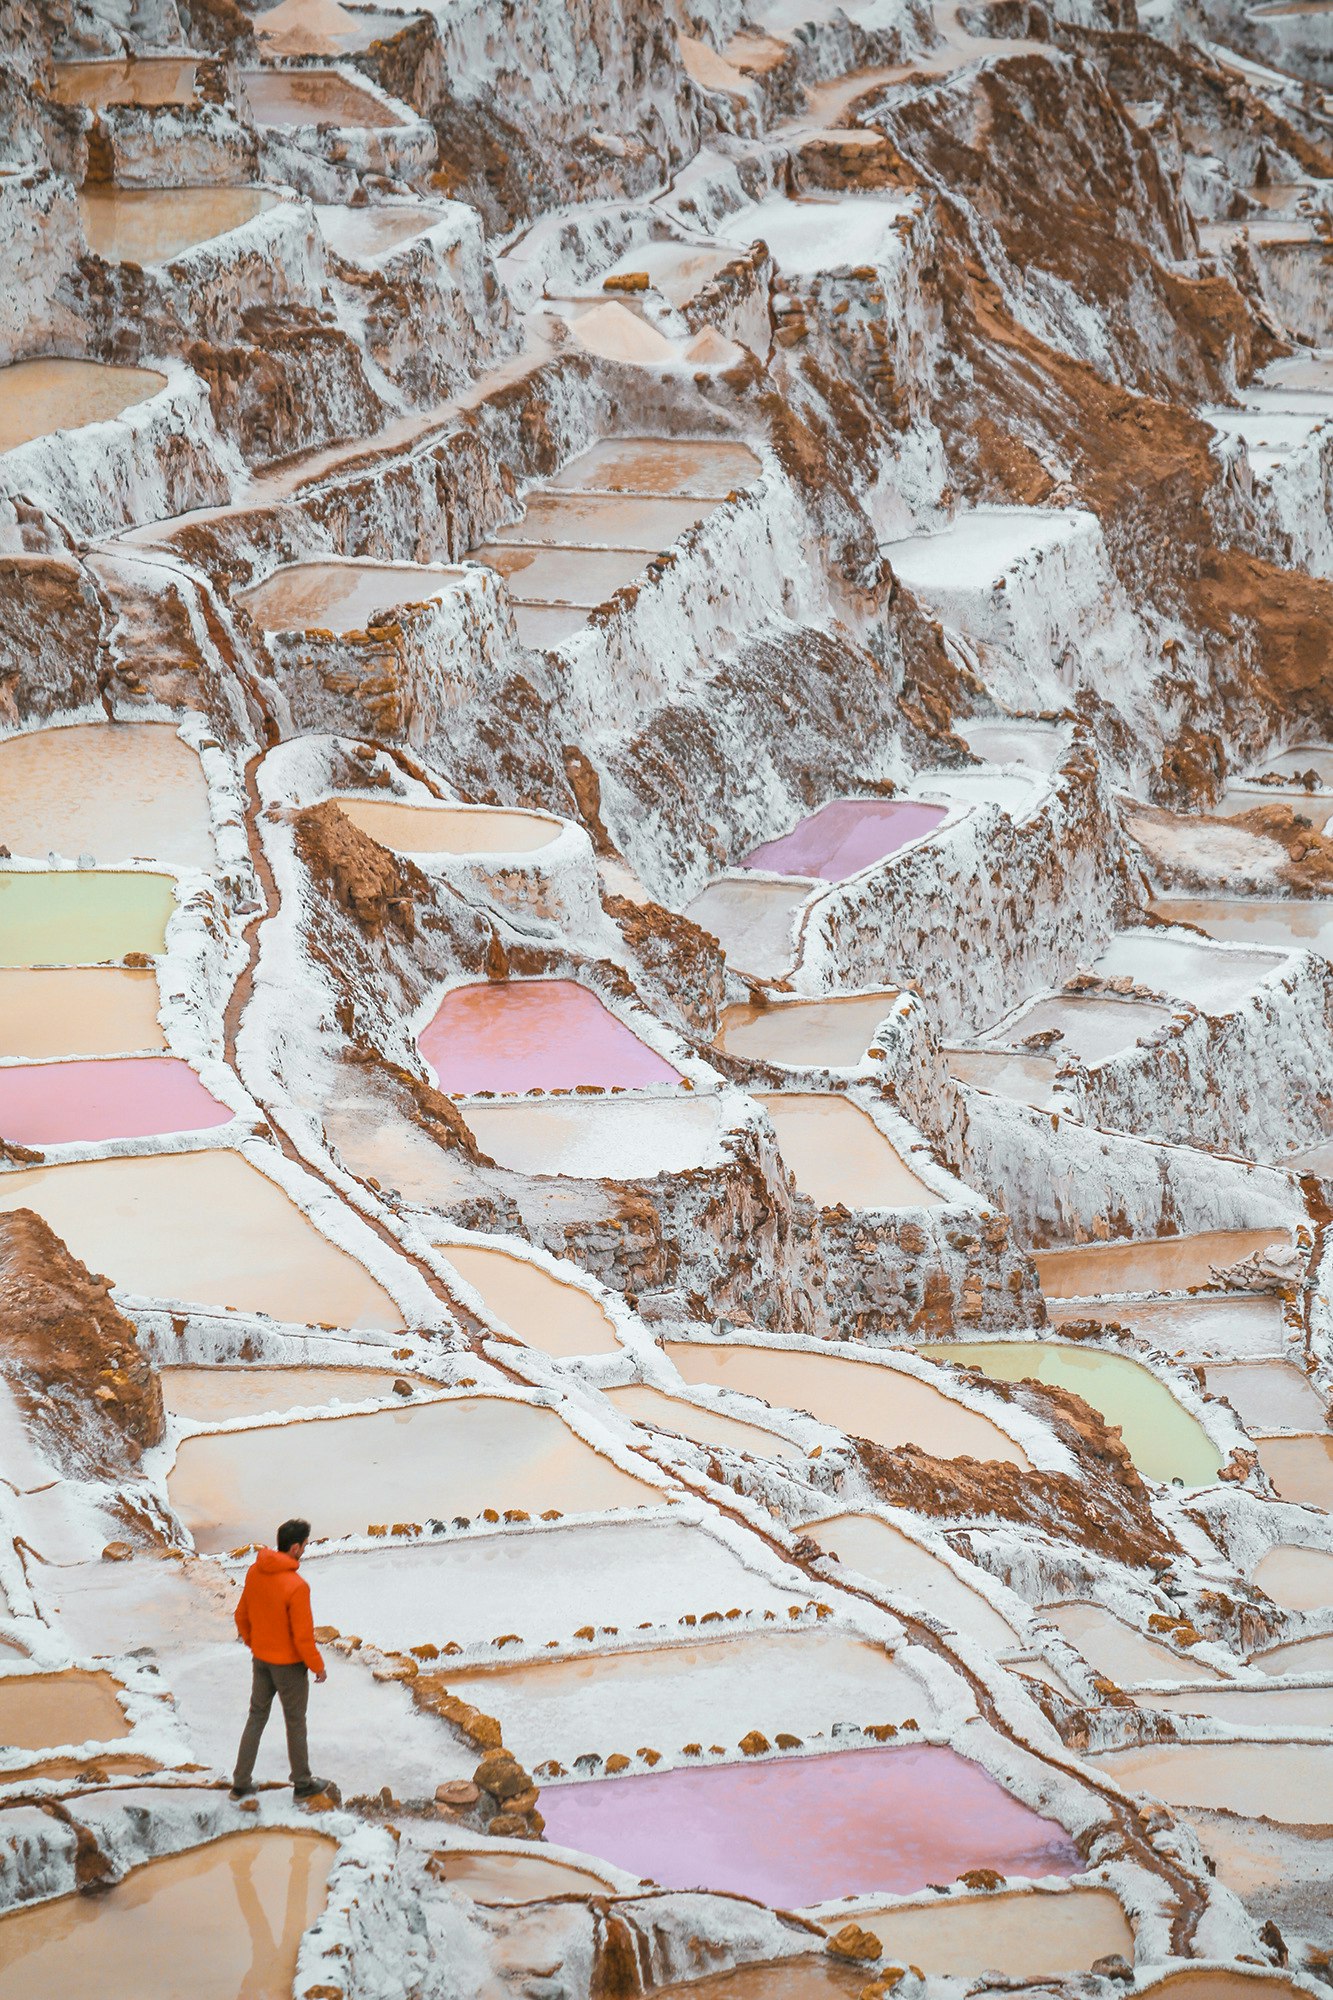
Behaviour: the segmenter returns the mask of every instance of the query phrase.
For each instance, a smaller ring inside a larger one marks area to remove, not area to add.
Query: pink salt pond
[[[681,1075],[620,1022],[590,990],[569,979],[478,983],[450,991],[418,1041],[442,1091],[454,1094],[570,1089],[580,1085],[629,1088],[678,1083]]]
[[[235,1114],[211,1095],[188,1064],[173,1056],[142,1056],[0,1066],[0,1138],[28,1147],[93,1142],[199,1131],[229,1123]]]
[[[769,871],[791,876],[841,882],[931,831],[946,817],[947,808],[918,802],[880,799],[837,799],[798,823],[788,834],[755,848],[740,864],[744,869]]]
[[[797,1908],[851,1894],[912,1892],[934,1881],[952,1881],[965,1869],[986,1866],[1010,1877],[1069,1876],[1083,1865],[1064,1829],[1013,1799],[982,1768],[943,1746],[848,1751],[543,1787],[542,1802],[549,1838],[674,1889],[698,1887],[754,1897],[764,1903]]]

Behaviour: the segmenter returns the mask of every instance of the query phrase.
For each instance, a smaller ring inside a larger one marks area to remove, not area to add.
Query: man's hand
[[[325,1683],[327,1679],[327,1675],[326,1671],[320,1671],[314,1676],[316,1684],[321,1684]]]

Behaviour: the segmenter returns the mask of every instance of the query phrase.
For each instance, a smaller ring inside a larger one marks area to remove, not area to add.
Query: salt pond
[[[1221,1230],[1124,1242],[1096,1243],[1035,1251],[1034,1260],[1043,1291],[1055,1298],[1092,1298],[1119,1294],[1183,1291],[1192,1286],[1210,1284],[1211,1267],[1225,1268],[1262,1250],[1289,1248],[1290,1237],[1283,1228]]]
[[[729,965],[755,977],[777,977],[788,971],[796,959],[795,918],[809,896],[807,887],[726,877],[711,883],[685,907],[684,915],[719,941]]]
[[[798,1459],[805,1456],[801,1448],[777,1433],[644,1385],[634,1384],[604,1392],[611,1403],[635,1421],[653,1429],[681,1436],[708,1447],[722,1447],[763,1457]]]
[[[1333,1436],[1294,1436],[1266,1439],[1259,1446],[1260,1463],[1281,1499],[1333,1512]]]
[[[480,1515],[484,1508],[585,1512],[660,1504],[661,1492],[626,1473],[583,1443],[555,1412],[515,1400],[477,1396],[410,1405],[398,1410],[193,1436],[183,1442],[168,1483],[172,1503],[200,1549],[211,1554],[268,1537],[273,1523],[303,1505],[322,1539],[362,1533],[371,1525]]]
[[[236,229],[276,205],[280,195],[264,188],[198,186],[135,188],[86,184],[79,192],[80,219],[90,251],[110,262],[129,262],[150,266],[172,260],[194,247]]]
[[[170,1366],[159,1371],[163,1400],[169,1412],[199,1423],[219,1423],[243,1417],[367,1401],[390,1396],[395,1382],[404,1379],[397,1372],[358,1367],[318,1367]]]
[[[403,115],[378,97],[352,83],[333,69],[243,69],[237,77],[243,97],[257,126],[286,129],[323,124],[378,130],[401,127]]]
[[[737,1003],[724,1009],[714,1044],[731,1056],[788,1067],[851,1067],[859,1064],[898,996],[890,991],[823,1000],[785,1000],[761,1007]]]
[[[1093,1067],[1123,1053],[1171,1019],[1170,1009],[1153,1004],[1126,999],[1061,993],[1034,1000],[987,1032],[987,1040],[1006,1048],[1018,1046],[1027,1036],[1056,1031],[1060,1037],[1052,1047],[1057,1060],[1077,1059]]]
[[[151,107],[172,104],[187,104],[193,100],[198,62],[193,58],[152,57],[59,63],[53,69],[53,95],[58,103],[83,106],[100,111],[114,104],[132,104]]]
[[[456,584],[461,572],[450,568],[353,560],[304,561],[279,567],[259,583],[236,593],[236,601],[259,626],[270,631],[320,630],[340,635],[363,630],[378,616],[439,597]]]
[[[586,1869],[531,1853],[459,1848],[438,1853],[432,1865],[432,1874],[476,1902],[491,1905],[525,1902],[569,1894],[602,1895],[613,1893],[607,1880]]]
[[[1046,1341],[936,1342],[917,1350],[930,1358],[977,1365],[987,1374],[1011,1383],[1030,1378],[1076,1392],[1111,1425],[1118,1426],[1136,1467],[1146,1477],[1163,1481],[1179,1479],[1192,1486],[1213,1480],[1221,1463],[1221,1455],[1195,1417],[1182,1407],[1167,1387],[1150,1369],[1138,1362],[1091,1345]]]
[[[1210,1392],[1227,1398],[1247,1429],[1256,1432],[1274,1429],[1313,1430],[1323,1425],[1325,1418],[1325,1403],[1304,1372],[1289,1362],[1275,1361],[1217,1365],[1206,1368],[1206,1382]]]
[[[159,998],[154,970],[125,968],[31,969],[9,968],[0,971],[0,1057],[35,1061],[165,1049],[165,1037],[157,1017]]]
[[[130,1731],[111,1676],[102,1672],[71,1671],[45,1674],[9,1674],[0,1676],[0,1745],[8,1749],[40,1750],[89,1742],[105,1742],[125,1737]]]
[[[1017,1636],[1009,1624],[980,1593],[963,1581],[947,1563],[886,1520],[869,1514],[840,1513],[805,1525],[805,1532],[836,1557],[845,1568],[863,1575],[893,1594],[904,1593],[946,1626],[966,1634],[992,1651],[1005,1651],[1018,1645]]]
[[[722,1164],[724,1128],[717,1097],[685,1094],[674,1096],[561,1098],[501,1104],[469,1102],[465,1120],[483,1152],[501,1166],[520,1173],[588,1179],[600,1178],[629,1179]]]
[[[1105,980],[1128,977],[1149,988],[1195,1004],[1207,1013],[1231,1010],[1249,998],[1260,981],[1283,968],[1282,954],[1265,950],[1245,951],[1156,931],[1130,931],[1119,934],[1094,963],[1094,970]]]
[[[1066,1890],[995,1894],[881,1909],[858,1909],[853,1920],[879,1937],[886,1959],[916,1966],[926,1973],[966,1978],[992,1972],[1017,1980],[1089,1969],[1102,1956],[1116,1954],[1134,1962],[1133,1932],[1117,1897],[1104,1889],[1076,1888]],[[832,1934],[843,1920],[837,1916],[823,1919]]]
[[[834,800],[800,821],[790,832],[757,846],[743,860],[740,867],[797,877],[841,881],[859,873],[902,847],[932,831],[946,816],[947,808],[915,801],[846,798]]]
[[[235,1113],[212,1097],[189,1064],[165,1054],[0,1066],[0,1137],[28,1146],[84,1143],[200,1131],[230,1123]]]
[[[706,1887],[792,1908],[855,1893],[906,1893],[974,1867],[989,1866],[1008,1876],[1070,1875],[1082,1865],[1064,1830],[1017,1802],[980,1768],[946,1747],[928,1746],[849,1751],[543,1787],[541,1800],[549,1837],[672,1888]]]
[[[1165,922],[1189,922],[1219,940],[1308,949],[1333,959],[1333,900],[1189,898],[1175,896],[1154,901],[1149,908]]]
[[[531,1346],[558,1357],[617,1351],[619,1344],[612,1323],[595,1296],[574,1283],[558,1279],[537,1263],[504,1250],[482,1246],[450,1243],[437,1246],[456,1273],[479,1293],[488,1312]]]
[[[1137,1705],[1183,1715],[1209,1717],[1236,1729],[1249,1725],[1299,1735],[1333,1730],[1333,1687],[1284,1688],[1276,1687],[1212,1687],[1185,1693],[1139,1696]]]
[[[1254,1296],[1213,1293],[1191,1298],[1124,1302],[1116,1298],[1077,1304],[1048,1296],[1050,1317],[1054,1325],[1093,1317],[1129,1328],[1150,1344],[1192,1360],[1206,1361],[1277,1355],[1286,1345],[1282,1301],[1276,1294]]]
[[[1121,1685],[1167,1681],[1214,1681],[1219,1677],[1213,1667],[1172,1650],[1091,1602],[1071,1602],[1043,1607],[1041,1612],[1081,1653],[1095,1672]]]
[[[643,551],[647,556],[667,548],[716,509],[716,501],[662,496],[537,491],[531,494],[518,521],[494,531],[494,542],[573,548],[597,547]]]
[[[871,1209],[938,1206],[945,1200],[914,1173],[869,1115],[852,1100],[837,1094],[801,1093],[763,1093],[758,1096],[773,1123],[782,1157],[800,1190],[820,1206]]]
[[[1260,1671],[1275,1676],[1319,1675],[1333,1682],[1333,1635],[1318,1635],[1307,1639],[1286,1643],[1255,1655],[1252,1662]]]
[[[167,924],[176,904],[173,878],[159,874],[82,870],[0,870],[0,966],[91,965],[118,960],[133,952],[154,956],[164,951]]]
[[[416,202],[399,204],[387,203],[358,209],[332,204],[315,204],[315,212],[324,241],[339,255],[363,263],[386,255],[419,237],[445,219],[445,210]],[[349,16],[350,22],[359,16]]]
[[[1086,1762],[1130,1791],[1140,1791],[1171,1804],[1224,1809],[1242,1816],[1262,1817],[1288,1824],[1327,1823],[1333,1798],[1333,1745],[1265,1741],[1249,1743],[1178,1743],[1085,1756]]]
[[[666,1341],[662,1349],[688,1383],[708,1383],[767,1400],[771,1405],[801,1410],[852,1435],[865,1436],[888,1450],[910,1442],[931,1455],[1001,1460],[1027,1468],[1029,1461],[1019,1445],[991,1419],[952,1400],[933,1384],[892,1365],[854,1360],[799,1350],[722,1343]]]
[[[55,432],[113,419],[164,389],[167,377],[155,370],[74,359],[49,357],[14,362],[0,368],[0,454]]]
[[[694,440],[680,437],[662,438],[622,437],[605,439],[570,461],[550,481],[553,490],[655,494],[723,499],[736,489],[753,482],[762,469],[759,459],[747,446],[726,440]]]
[[[590,989],[572,980],[538,979],[480,983],[451,989],[419,1037],[419,1046],[441,1089],[452,1094],[569,1089],[582,1085],[627,1088],[679,1083],[681,1074],[622,1023]]]
[[[1278,1543],[1266,1552],[1255,1567],[1250,1580],[1276,1603],[1288,1609],[1333,1609],[1333,1551]]]
[[[942,1053],[947,1070],[955,1081],[1038,1108],[1049,1108],[1056,1081],[1057,1059],[1050,1057],[1016,1055],[1003,1051],[946,1048]]]
[[[548,847],[560,837],[561,822],[541,813],[477,806],[421,806],[341,796],[336,802],[346,818],[381,845],[412,855],[526,854]]]

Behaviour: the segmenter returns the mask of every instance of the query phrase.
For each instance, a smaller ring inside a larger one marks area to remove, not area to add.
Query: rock
[[[881,1941],[876,1934],[860,1927],[855,1922],[849,1922],[827,1940],[827,1949],[831,1955],[851,1961],[868,1961],[878,1959],[882,1951]]]
[[[502,1812],[493,1817],[488,1824],[486,1831],[491,1837],[512,1839],[525,1837],[529,1831],[527,1819],[522,1813]]]
[[[473,1773],[473,1782],[482,1790],[488,1792],[503,1802],[531,1789],[532,1783],[530,1776],[510,1753],[501,1749],[482,1760]]]
[[[412,1397],[415,1393],[413,1385],[403,1377],[397,1377],[392,1384],[392,1391],[395,1395],[406,1398]]]
[[[739,1747],[745,1756],[757,1756],[767,1753],[772,1747],[768,1739],[758,1729],[752,1729],[740,1740]]]
[[[474,1783],[467,1780],[456,1779],[444,1782],[437,1787],[434,1795],[437,1803],[455,1809],[465,1808],[476,1804],[480,1796],[480,1788]]]
[[[984,1891],[992,1891],[1004,1886],[1006,1878],[995,1870],[983,1867],[970,1870],[959,1875],[956,1879],[966,1887]]]
[[[101,1561],[106,1562],[123,1562],[131,1560],[133,1556],[132,1546],[125,1540],[112,1540],[105,1545],[101,1553]]]
[[[1124,1981],[1128,1981],[1134,1979],[1134,1968],[1121,1954],[1108,1954],[1096,1959],[1090,1969],[1093,1974],[1101,1977]]]

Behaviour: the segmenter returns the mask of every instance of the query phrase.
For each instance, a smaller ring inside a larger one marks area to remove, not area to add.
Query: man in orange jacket
[[[309,1587],[298,1571],[310,1532],[309,1522],[292,1518],[278,1527],[276,1549],[262,1548],[248,1572],[234,1615],[238,1634],[254,1656],[251,1701],[235,1767],[231,1796],[238,1799],[254,1793],[253,1774],[255,1759],[276,1693],[283,1709],[293,1790],[297,1798],[311,1797],[327,1790],[329,1781],[311,1776],[308,1756],[306,1720],[311,1672],[319,1684],[326,1680],[325,1666],[315,1644]]]

